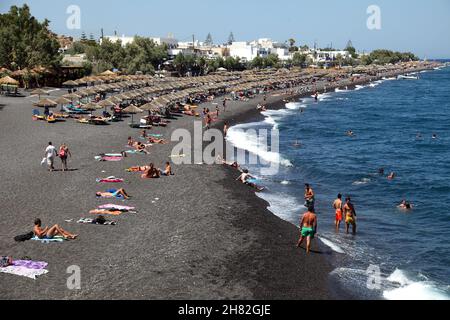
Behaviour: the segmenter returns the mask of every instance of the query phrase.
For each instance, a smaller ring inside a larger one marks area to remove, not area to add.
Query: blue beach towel
[[[40,241],[42,243],[59,242],[63,242],[66,240],[62,237],[57,236],[51,239],[41,239],[35,236],[30,240],[36,241]]]

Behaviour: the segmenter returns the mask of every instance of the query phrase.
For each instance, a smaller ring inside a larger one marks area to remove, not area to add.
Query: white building
[[[178,46],[178,42],[176,39],[169,37],[166,38],[162,37],[148,37],[152,40],[158,45],[166,44],[169,48],[170,49],[176,48]],[[123,47],[124,47],[128,44],[130,44],[134,41],[134,37],[127,37],[124,35],[120,36],[122,37],[116,36],[106,36],[103,38],[109,39],[112,43],[116,42],[121,41]],[[103,39],[100,39],[101,44]]]
[[[339,55],[344,59],[349,58],[351,54],[347,51],[326,51],[318,50],[311,54],[311,58],[313,59],[314,63],[323,63],[332,61],[336,60]]]
[[[245,61],[250,61],[257,57],[266,57],[270,54],[274,54],[278,56],[280,60],[287,60],[292,58],[287,47],[286,46],[276,42],[274,42],[270,39],[266,38],[262,38],[251,42],[234,42],[228,46],[230,56],[234,57],[238,57]]]
[[[228,46],[230,56],[235,58],[238,57],[243,61],[250,61],[252,60],[259,55],[259,48],[247,42],[233,42],[232,44]]]

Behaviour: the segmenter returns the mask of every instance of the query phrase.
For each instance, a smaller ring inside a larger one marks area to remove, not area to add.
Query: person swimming
[[[301,145],[301,144],[298,139],[293,143],[294,148],[295,147],[300,147]]]
[[[387,179],[390,180],[394,180],[396,176],[395,172],[391,172],[388,176]]]
[[[354,136],[354,132],[351,130],[349,130],[346,132],[347,136],[352,137]]]
[[[413,207],[413,205],[409,202],[405,200],[401,200],[403,201],[398,205],[398,208],[407,210],[411,210]]]

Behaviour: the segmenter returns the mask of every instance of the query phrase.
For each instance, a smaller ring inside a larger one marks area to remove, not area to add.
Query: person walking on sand
[[[223,101],[222,106],[223,104],[223,112],[227,111],[226,110],[226,104],[227,102],[226,97]]]
[[[45,156],[49,170],[49,171],[53,171],[55,170],[54,166],[54,162],[57,155],[56,150],[56,149],[52,144],[52,142],[49,142],[47,147],[45,150]]]
[[[343,218],[343,214],[342,205],[343,207],[342,199],[342,195],[340,194],[338,194],[337,199],[334,201],[333,206],[334,210],[335,208],[335,220],[336,232],[339,232],[341,221],[342,223]]]
[[[306,252],[309,254],[310,253],[311,243],[312,238],[313,239],[317,232],[317,217],[313,208],[311,208],[303,215],[301,220],[300,223],[300,229],[301,227],[300,234],[301,232],[300,238],[297,244],[297,247],[301,247],[301,243],[302,244],[304,239],[306,238],[307,242]]]
[[[351,198],[347,196],[346,201],[343,210],[345,216],[346,228],[346,232],[348,235],[350,225],[352,225],[352,228],[353,234],[356,234],[356,212],[354,206],[351,202]]]
[[[68,147],[64,142],[61,146],[60,146],[58,155],[61,160],[62,164],[62,170],[63,172],[68,170],[67,161],[68,156],[72,157],[71,153]]]

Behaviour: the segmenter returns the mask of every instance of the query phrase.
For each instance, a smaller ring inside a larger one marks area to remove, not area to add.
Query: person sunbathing
[[[255,189],[258,191],[261,191],[265,189],[262,187],[260,187],[255,183],[251,181],[256,179],[254,177],[248,173],[250,172],[246,169],[245,168],[242,172],[242,174],[235,180],[241,181],[242,183]]]
[[[115,190],[110,190],[106,192],[97,192],[96,195],[97,197],[108,198],[113,198],[122,197],[125,199],[129,199],[130,197],[122,187],[121,189]]]
[[[126,169],[127,172],[143,172],[147,171],[150,167],[151,166],[136,166]]]
[[[135,142],[132,138],[133,137],[128,137],[128,140],[127,145],[130,146],[134,146]]]
[[[147,140],[148,138],[149,143],[156,144],[167,144],[167,143],[164,139],[160,139],[152,137],[148,137]]]
[[[160,174],[160,175],[169,176],[174,175],[173,171],[172,173],[170,162],[166,162],[165,166],[165,170],[164,171],[160,169],[159,168]]]
[[[61,236],[65,238],[66,239],[75,239],[79,236],[78,235],[72,234],[66,231],[57,225],[55,225],[50,228],[47,226],[44,228],[42,228],[42,224],[40,219],[39,218],[34,221],[34,227],[33,231],[36,237],[40,239],[52,239],[56,236]]]
[[[160,172],[159,170],[155,168],[153,163],[151,163],[149,167],[141,176],[144,179],[160,178]]]

